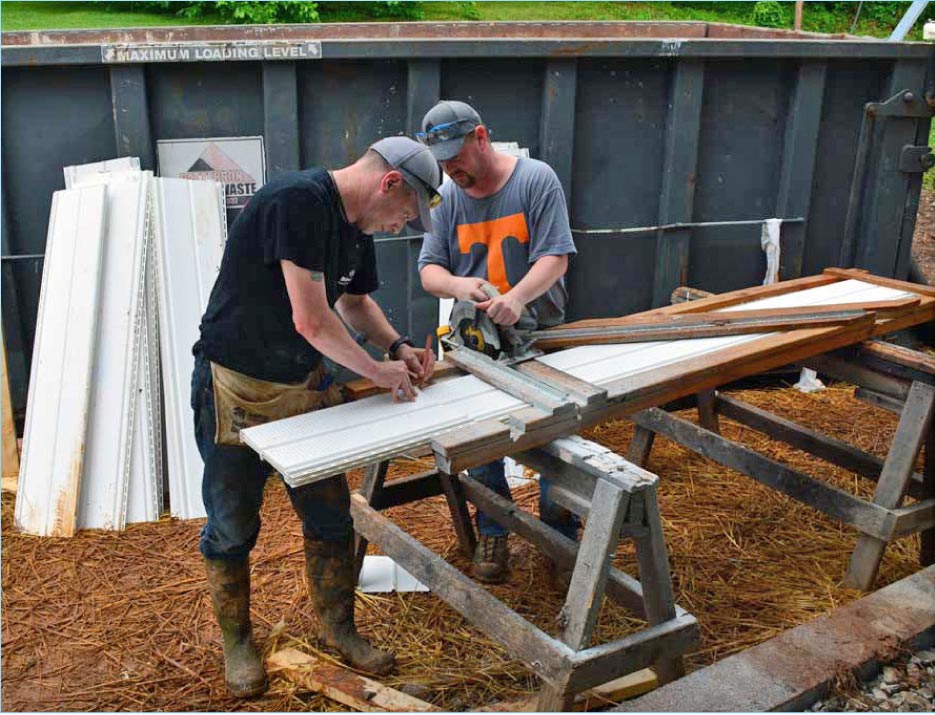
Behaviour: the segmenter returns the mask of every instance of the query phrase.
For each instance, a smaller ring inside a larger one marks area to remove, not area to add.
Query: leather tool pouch
[[[311,372],[303,383],[291,384],[268,382],[247,376],[211,362],[211,367],[216,416],[216,428],[215,443],[221,445],[241,445],[239,431],[246,428],[340,404],[344,401],[340,387],[334,383],[323,365]]]

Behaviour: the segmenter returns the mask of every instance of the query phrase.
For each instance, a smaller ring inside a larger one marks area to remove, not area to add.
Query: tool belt
[[[212,362],[211,367],[216,417],[215,443],[221,445],[241,445],[239,431],[246,428],[336,405],[344,402],[342,391],[322,364],[313,370],[303,382],[294,384],[275,383],[253,378]]]

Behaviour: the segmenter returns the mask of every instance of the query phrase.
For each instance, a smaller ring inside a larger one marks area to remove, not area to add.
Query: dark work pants
[[[272,470],[247,446],[215,445],[216,419],[210,362],[203,357],[196,356],[192,380],[192,402],[196,440],[204,463],[202,495],[207,515],[207,522],[201,533],[200,550],[207,559],[241,559],[247,556],[256,543],[260,527],[260,511],[265,483]],[[341,542],[353,536],[353,526],[349,511],[350,499],[345,475],[338,476],[296,488],[286,486],[293,508],[301,520],[304,536],[314,540]]]

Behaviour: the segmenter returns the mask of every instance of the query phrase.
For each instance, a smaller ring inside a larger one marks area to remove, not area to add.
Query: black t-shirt
[[[220,269],[200,326],[201,337],[192,350],[216,363],[258,379],[279,382],[299,382],[320,363],[321,355],[294,328],[291,306],[280,261],[286,259],[303,268],[324,273],[329,307],[343,294],[368,294],[378,287],[373,238],[362,233],[344,217],[340,196],[327,170],[316,169],[279,175],[261,188],[242,211],[230,229]]]

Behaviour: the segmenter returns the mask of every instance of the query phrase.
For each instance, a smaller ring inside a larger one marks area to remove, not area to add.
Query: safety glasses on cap
[[[399,170],[405,174],[408,180],[410,179],[415,181],[424,188],[428,198],[428,204],[429,208],[436,208],[442,201],[442,197],[438,191],[420,177],[407,169],[400,168]]]
[[[461,119],[455,121],[443,124],[437,125],[426,131],[416,133],[416,138],[421,142],[429,146],[454,139],[464,136],[477,126],[476,122],[470,119]],[[467,126],[466,130],[461,128]]]

